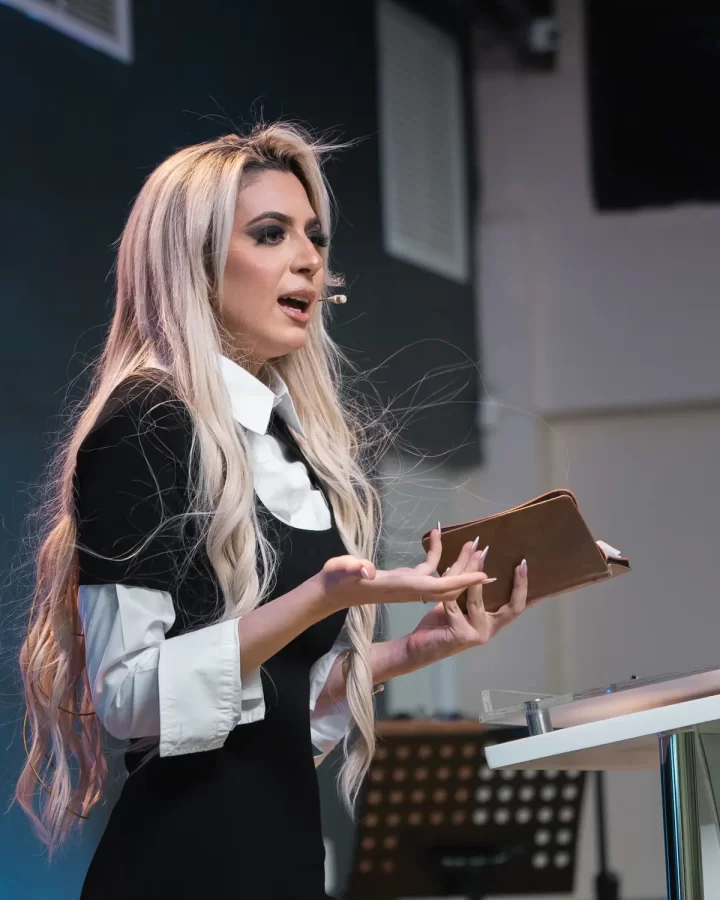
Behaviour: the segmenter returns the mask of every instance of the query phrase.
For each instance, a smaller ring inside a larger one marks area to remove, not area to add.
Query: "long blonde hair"
[[[255,514],[247,444],[224,399],[216,357],[228,347],[219,320],[224,272],[238,191],[254,172],[272,167],[292,172],[300,179],[324,230],[331,232],[331,199],[321,166],[328,147],[292,124],[257,125],[247,136],[231,135],[177,151],[150,174],[134,204],[118,247],[116,311],[83,408],[54,462],[44,520],[47,525],[37,553],[35,591],[20,657],[26,704],[23,737],[28,758],[17,783],[16,797],[52,852],[78,818],[85,818],[102,795],[106,776],[102,726],[93,712],[77,604],[79,583],[72,484],[78,451],[116,386],[135,373],[150,370],[166,380],[191,413],[200,465],[189,511],[207,521],[204,540],[224,597],[223,617],[238,617],[256,607],[269,592],[274,576],[275,555]],[[277,371],[287,383],[305,433],[301,448],[327,485],[347,552],[374,559],[381,525],[380,497],[368,478],[362,412],[343,387],[345,357],[326,331],[329,304],[309,322],[305,347],[266,365],[262,378]],[[374,751],[375,739],[370,650],[377,614],[373,605],[349,609],[346,626],[352,646],[346,694],[358,736],[351,747],[346,734],[338,787],[351,810]],[[328,250],[321,250],[328,273]],[[257,552],[264,564],[256,568]]]

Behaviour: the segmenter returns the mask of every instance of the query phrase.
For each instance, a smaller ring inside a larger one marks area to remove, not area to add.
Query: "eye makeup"
[[[247,226],[248,233],[255,239],[257,243],[272,246],[281,243],[286,235],[286,228],[293,226],[294,220],[285,214],[277,212],[266,212],[251,220]],[[323,232],[318,218],[313,218],[306,223],[306,236],[316,247],[325,248],[329,245],[329,235]],[[265,223],[257,227],[251,227],[263,221]]]

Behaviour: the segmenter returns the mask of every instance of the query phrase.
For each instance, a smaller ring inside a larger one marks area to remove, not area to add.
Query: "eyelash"
[[[269,226],[254,234],[255,238],[258,244],[274,246],[281,242],[278,240],[273,240],[273,238],[284,238],[285,234],[284,230],[278,226]],[[308,236],[315,246],[321,248],[326,248],[329,244],[329,237],[323,233],[317,233]]]

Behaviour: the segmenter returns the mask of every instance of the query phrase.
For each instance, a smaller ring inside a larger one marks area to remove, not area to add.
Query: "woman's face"
[[[266,361],[299,350],[305,344],[308,321],[317,314],[318,301],[324,286],[324,265],[318,248],[327,246],[328,240],[299,179],[291,173],[268,170],[260,173],[239,190],[224,276],[222,314],[223,325],[235,340],[238,348],[250,354],[249,368],[254,375]]]

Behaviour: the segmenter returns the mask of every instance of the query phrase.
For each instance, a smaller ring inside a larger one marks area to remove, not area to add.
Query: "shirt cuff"
[[[333,665],[338,656],[347,650],[347,647],[338,642],[333,648],[316,662],[311,671],[310,698],[311,724],[311,740],[317,751],[314,756],[324,756],[342,739],[349,728],[351,721],[351,715],[348,702],[345,698],[336,702],[322,714],[316,714],[315,709],[318,698],[326,682]]]
[[[241,683],[240,650],[237,619],[229,619],[173,638],[160,644],[159,671],[160,731],[159,756],[172,756],[220,748],[235,725],[253,722],[264,717],[265,709],[260,669],[252,673]]]
[[[343,699],[335,704],[323,715],[311,715],[311,737],[312,743],[316,749],[314,756],[324,756],[344,737],[350,726],[352,718],[347,700]]]

